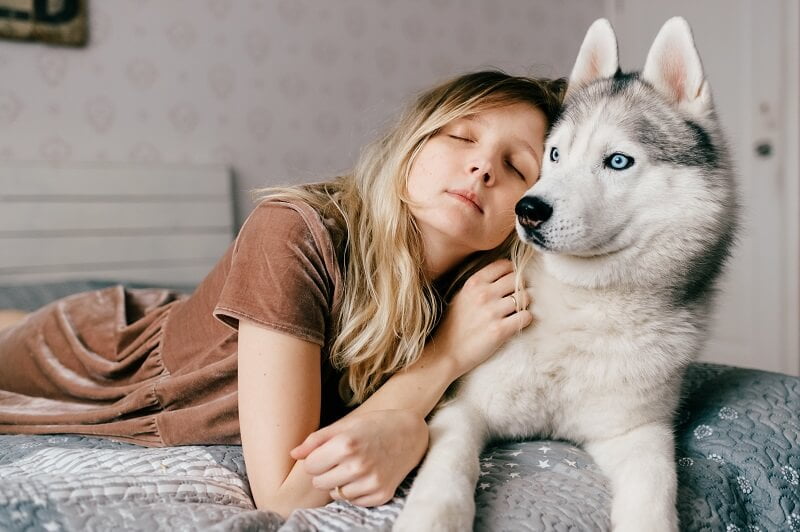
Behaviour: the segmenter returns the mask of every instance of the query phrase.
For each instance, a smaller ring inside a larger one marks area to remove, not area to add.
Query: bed
[[[18,165],[0,167],[0,308],[33,309],[67,294],[123,283],[130,287],[161,286],[189,293],[224,250],[234,235],[231,177],[224,167],[101,165],[44,166]],[[0,435],[0,530],[282,530],[389,530],[402,505],[414,473],[403,483],[391,503],[368,510],[337,501],[323,508],[296,511],[285,521],[273,513],[254,509],[240,446],[188,446],[158,449],[75,435],[24,436]],[[800,379],[791,376],[709,364],[692,364],[683,387],[684,400],[676,423],[680,519],[684,530],[800,530]],[[476,493],[475,530],[608,530],[609,491],[605,479],[585,452],[565,441],[494,441],[481,457],[481,471]]]

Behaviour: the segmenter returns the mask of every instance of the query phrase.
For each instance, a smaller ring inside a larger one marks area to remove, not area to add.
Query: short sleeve
[[[213,314],[218,319],[236,330],[240,319],[248,319],[269,328],[324,346],[330,319],[334,287],[332,277],[325,259],[324,246],[330,242],[319,242],[326,235],[321,221],[289,203],[266,201],[258,205],[245,222],[234,244],[229,269]],[[317,231],[312,230],[312,224],[318,225]]]

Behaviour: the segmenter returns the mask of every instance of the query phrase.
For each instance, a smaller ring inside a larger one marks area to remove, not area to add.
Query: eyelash
[[[527,181],[525,175],[520,171],[512,164],[508,161],[505,161],[508,165],[523,181]],[[466,142],[474,142],[473,140],[468,138],[457,136],[458,135],[449,134],[448,136],[454,139]]]
[[[526,178],[524,174],[515,167],[509,161],[509,166],[516,172],[523,181],[526,181]]]

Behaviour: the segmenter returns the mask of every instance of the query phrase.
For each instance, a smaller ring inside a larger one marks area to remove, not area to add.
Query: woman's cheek
[[[499,246],[515,229],[515,216],[512,209],[509,214],[504,213],[502,214],[498,214],[498,218],[496,226],[496,230],[493,238],[494,242],[493,247]]]

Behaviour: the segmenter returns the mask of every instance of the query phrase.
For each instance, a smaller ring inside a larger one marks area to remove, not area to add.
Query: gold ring
[[[334,490],[335,493],[337,497],[338,498],[345,501],[348,501],[347,496],[346,498],[343,494],[340,486],[336,486]]]
[[[514,295],[512,294],[510,294],[509,297],[511,297],[513,301],[514,305],[514,308],[517,309],[518,307],[518,303]]]

